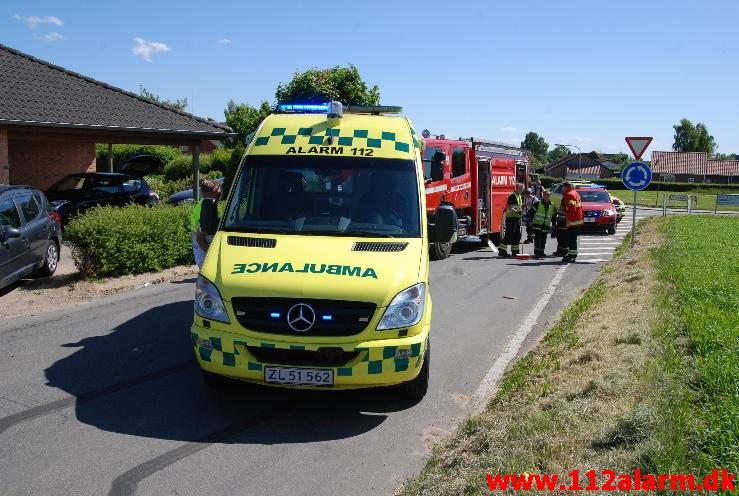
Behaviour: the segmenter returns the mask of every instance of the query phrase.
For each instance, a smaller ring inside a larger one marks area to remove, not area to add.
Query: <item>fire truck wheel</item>
[[[411,398],[420,400],[426,395],[429,386],[430,368],[430,339],[429,341],[424,356],[424,362],[418,376],[413,380],[398,386],[399,392],[404,396]]]
[[[452,243],[431,243],[430,246],[430,256],[432,260],[441,260],[449,257],[451,253]]]

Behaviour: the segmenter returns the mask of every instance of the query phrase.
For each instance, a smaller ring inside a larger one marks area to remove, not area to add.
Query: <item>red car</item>
[[[609,234],[615,234],[618,220],[618,214],[616,209],[607,190],[603,188],[588,187],[576,188],[581,198],[584,220],[584,224],[583,228],[587,230],[605,230]]]

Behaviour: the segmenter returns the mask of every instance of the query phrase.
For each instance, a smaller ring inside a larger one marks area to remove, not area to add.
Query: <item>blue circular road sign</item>
[[[623,184],[629,189],[632,190],[640,191],[644,189],[651,183],[652,177],[652,170],[648,165],[642,162],[633,162],[623,169],[621,176]]]

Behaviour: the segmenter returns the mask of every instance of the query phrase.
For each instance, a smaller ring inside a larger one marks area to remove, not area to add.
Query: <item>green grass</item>
[[[658,300],[663,320],[657,331],[665,345],[660,364],[668,379],[664,385],[663,420],[660,436],[665,450],[653,456],[657,470],[668,471],[678,469],[705,473],[717,467],[739,472],[739,239],[739,218],[719,218],[703,216],[664,218],[664,229],[668,241],[655,253],[663,290]]]
[[[698,196],[697,205],[693,205],[693,209],[710,210],[714,211],[717,191],[710,191],[692,192],[656,191],[644,191],[638,192],[637,199],[637,204],[643,206],[662,207],[663,201],[663,194],[688,194]],[[609,189],[610,193],[629,205],[633,203],[633,191],[622,189]],[[668,206],[685,208],[686,202],[671,201]],[[735,206],[720,206],[718,210],[728,210],[739,211],[739,207]],[[733,191],[719,191],[723,194],[739,194],[739,187]]]
[[[583,314],[605,298],[607,294],[607,289],[601,281],[597,281],[586,290],[578,299],[565,309],[556,325],[547,333],[543,340],[543,346],[548,352],[540,355],[530,353],[515,363],[505,375],[501,383],[498,395],[494,401],[505,401],[507,397],[518,392],[529,383],[531,376],[539,374],[546,370],[559,367],[559,362],[564,352],[569,351],[578,344],[579,339],[576,326]]]

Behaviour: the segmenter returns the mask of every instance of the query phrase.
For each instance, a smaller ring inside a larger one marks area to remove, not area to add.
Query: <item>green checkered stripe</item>
[[[422,342],[409,345],[366,348],[353,349],[361,354],[361,367],[336,367],[336,376],[350,376],[364,373],[368,375],[380,374],[384,372],[406,372],[410,367],[417,368],[421,366],[423,353]],[[239,347],[254,346],[259,346],[267,348],[275,348],[301,350],[305,350],[307,346],[297,345],[276,346],[276,344],[257,341],[226,341],[226,349],[224,349],[224,341],[217,337],[202,337],[209,340],[211,348],[199,346],[200,336],[195,332],[191,331],[191,340],[196,352],[202,361],[211,362],[220,361],[223,366],[237,367],[237,361],[236,357],[240,355]],[[247,361],[245,367],[252,371],[261,371],[263,367],[261,363]],[[404,357],[395,359],[398,350],[407,352]],[[313,345],[306,349],[318,349],[321,345]]]
[[[337,138],[333,143],[339,146],[347,146],[373,148],[394,147],[395,151],[410,152],[410,143],[396,140],[396,133],[383,131],[378,135],[371,136],[369,130],[363,129],[356,129],[352,131],[344,131],[344,136],[339,128],[331,128],[320,131],[309,128],[299,128],[295,134],[288,133],[287,128],[281,127],[272,129],[269,135],[256,137],[255,146],[265,146],[278,141],[283,145],[305,144],[312,145],[321,145],[328,144],[326,139],[330,136]]]

